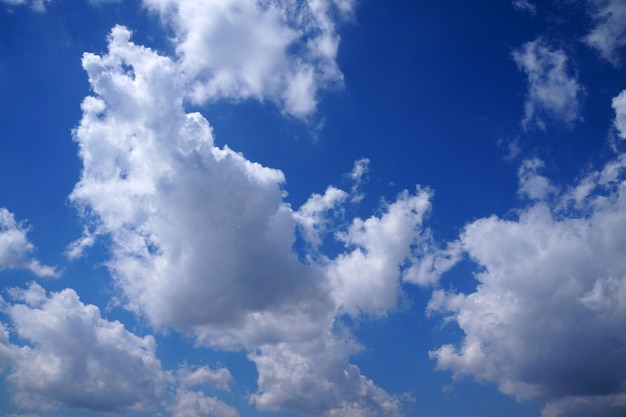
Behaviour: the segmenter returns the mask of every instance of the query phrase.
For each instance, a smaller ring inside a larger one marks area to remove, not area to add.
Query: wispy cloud
[[[595,23],[595,27],[583,38],[584,42],[599,52],[601,57],[618,67],[621,63],[620,52],[626,45],[626,3],[621,0],[587,0],[591,9],[590,13]]]
[[[0,3],[3,3],[9,6],[18,6],[22,5],[30,7],[34,10],[38,12],[44,12],[48,4],[52,3],[53,0],[0,0]]]
[[[535,5],[527,0],[512,0],[512,4],[513,6],[517,11],[526,12],[533,14],[533,15],[537,13],[537,10]]]
[[[545,129],[546,124],[545,119],[546,117],[560,121],[570,126],[580,118],[581,101],[584,90],[573,73],[566,54],[563,50],[552,48],[542,39],[536,39],[513,51],[513,58],[519,69],[528,76],[528,90],[525,105],[525,112],[522,124],[525,129],[534,126]]]

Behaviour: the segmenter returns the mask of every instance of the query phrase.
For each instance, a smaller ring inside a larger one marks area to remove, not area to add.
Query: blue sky
[[[10,416],[197,416],[532,417],[623,416],[626,412],[626,181],[626,72],[626,4],[623,0],[483,1],[263,0],[152,0],[134,1],[0,0],[0,280],[0,414]]]

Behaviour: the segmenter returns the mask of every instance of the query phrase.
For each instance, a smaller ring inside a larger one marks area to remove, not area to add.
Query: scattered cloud
[[[15,336],[27,344],[11,344],[6,330],[0,341],[0,359],[4,359],[10,370],[7,379],[14,388],[14,399],[17,404],[27,409],[47,409],[59,407],[68,407],[99,411],[117,411],[125,409],[153,409],[160,401],[165,387],[171,377],[161,369],[160,363],[155,354],[155,340],[150,336],[140,337],[128,332],[120,322],[111,322],[102,318],[96,306],[83,304],[72,288],[49,294],[35,282],[26,289],[11,289],[12,303],[5,303],[4,309],[11,321]]]
[[[525,105],[525,112],[522,124],[525,129],[534,126],[545,129],[545,116],[558,120],[570,126],[580,118],[580,111],[581,101],[584,89],[578,82],[568,65],[567,55],[563,50],[553,49],[541,39],[536,39],[513,51],[513,58],[519,69],[528,76],[528,90]]]
[[[626,336],[623,323],[626,318],[626,265],[623,261],[624,236],[623,231],[626,226],[626,157],[622,154],[599,171],[591,173],[560,195],[560,204],[552,205],[545,199],[549,192],[555,194],[545,178],[533,173],[542,165],[536,160],[525,161],[520,171],[521,191],[535,200],[529,207],[520,211],[516,219],[508,220],[493,216],[476,220],[466,226],[459,241],[466,253],[483,270],[475,275],[479,286],[471,293],[435,290],[427,311],[445,313],[460,326],[465,336],[460,346],[444,345],[430,352],[439,369],[452,371],[456,376],[471,375],[480,380],[496,382],[501,391],[521,399],[539,399],[547,401],[543,416],[601,415],[611,416],[623,413],[626,381],[626,357],[622,354]]]
[[[28,256],[35,250],[34,246],[27,238],[27,234],[30,229],[21,223],[16,222],[14,215],[5,208],[0,208],[0,270],[5,269],[26,269],[41,277],[58,277],[60,273],[57,271],[55,267],[43,265],[37,260]]]
[[[619,51],[626,45],[626,4],[621,0],[588,0],[590,7],[590,13],[595,23],[595,27],[583,39],[585,43],[599,52],[602,58],[603,58],[618,67],[621,63]]]

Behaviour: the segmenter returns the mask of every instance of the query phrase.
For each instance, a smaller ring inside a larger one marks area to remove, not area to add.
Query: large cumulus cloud
[[[248,350],[259,372],[259,392],[252,397],[258,408],[293,409],[294,401],[303,404],[295,410],[310,415],[360,414],[391,416],[400,414],[400,401],[377,386],[348,361],[356,350],[336,321],[341,315],[384,314],[396,307],[402,274],[416,259],[415,249],[427,234],[422,229],[423,219],[430,207],[430,193],[422,189],[401,193],[396,200],[383,204],[379,215],[347,222],[340,233],[330,235],[345,248],[334,258],[319,252],[319,242],[327,237],[326,219],[345,202],[358,201],[358,184],[363,172],[354,175],[355,186],[349,192],[330,186],[323,195],[315,194],[297,211],[283,200],[284,175],[279,170],[267,168],[226,147],[215,147],[211,125],[198,113],[186,113],[184,105],[190,86],[185,75],[185,62],[160,55],[130,41],[131,32],[119,25],[111,31],[107,55],[85,54],[82,60],[94,93],[82,102],[83,118],[74,133],[83,163],[81,178],[69,198],[80,210],[87,225],[86,235],[70,248],[76,255],[101,235],[110,238],[111,257],[107,264],[120,291],[120,303],[145,318],[156,328],[171,328],[192,335],[198,344],[219,348]],[[214,400],[199,393],[180,392],[180,410],[209,408]],[[317,385],[324,387],[310,392],[311,401],[304,401],[296,387]],[[299,232],[309,253],[297,254],[293,247]],[[333,367],[319,366],[330,357],[336,358]],[[312,372],[299,372],[302,364],[308,363]],[[363,159],[356,164],[365,171]]]
[[[537,160],[526,161],[520,171],[520,188],[531,200],[528,207],[521,210],[512,218],[489,217],[476,220],[466,226],[459,240],[462,250],[483,270],[475,275],[479,285],[473,293],[436,290],[428,306],[430,312],[443,312],[463,330],[465,336],[459,345],[446,344],[430,352],[439,369],[450,370],[457,376],[471,375],[480,380],[497,382],[501,391],[521,399],[540,399],[546,401],[544,416],[570,416],[581,410],[580,415],[619,415],[623,414],[626,391],[626,329],[623,325],[626,319],[626,265],[624,261],[626,244],[626,155],[620,154],[600,170],[590,172],[571,187],[559,193],[538,171],[541,165]],[[614,100],[619,128],[624,109],[619,100]]]

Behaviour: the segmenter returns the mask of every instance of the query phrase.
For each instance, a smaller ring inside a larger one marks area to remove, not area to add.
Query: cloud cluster
[[[333,257],[318,252],[320,242],[330,234],[324,225],[356,189],[348,192],[330,186],[323,195],[315,194],[296,211],[283,201],[283,173],[250,161],[227,147],[215,147],[210,125],[199,113],[186,113],[183,105],[189,86],[184,74],[185,58],[174,60],[132,43],[128,29],[118,26],[111,31],[107,55],[85,54],[82,61],[95,94],[82,101],[83,118],[74,133],[83,163],[81,177],[70,197],[90,225],[83,238],[72,249],[87,248],[100,234],[110,237],[111,257],[108,264],[125,307],[145,317],[156,328],[171,328],[194,336],[198,344],[227,349],[247,349],[259,373],[259,392],[252,397],[260,409],[293,409],[309,415],[360,415],[399,416],[399,400],[377,387],[348,361],[355,349],[336,321],[341,315],[384,314],[396,306],[402,273],[418,260],[414,250],[426,236],[420,225],[430,206],[430,192],[418,188],[415,193],[402,192],[394,202],[382,204],[380,215],[349,221],[340,233],[330,236],[345,249]],[[203,393],[179,392],[180,415],[218,405]],[[293,248],[299,231],[309,251],[303,262]],[[367,160],[357,161],[352,177],[357,184],[367,170]],[[306,387],[311,387],[310,402],[301,400]],[[322,365],[334,356],[332,367]]]
[[[48,409],[56,407],[67,407],[99,411],[116,411],[124,409],[152,409],[160,402],[166,385],[171,379],[170,375],[162,371],[160,362],[155,355],[155,342],[152,336],[140,337],[128,332],[120,322],[111,322],[102,318],[96,306],[83,304],[73,289],[47,294],[42,287],[33,283],[26,289],[15,289],[11,291],[12,303],[5,302],[3,306],[4,313],[11,319],[13,333],[25,344],[14,344],[9,341],[9,333],[4,328],[0,340],[0,361],[11,368],[7,378],[14,388],[14,399],[17,404],[27,409]]]
[[[333,416],[352,417],[376,417],[383,416],[396,417],[401,415],[400,401],[375,385],[373,381],[362,375],[358,367],[349,363],[349,355],[360,348],[348,335],[334,332],[324,332],[320,337],[302,343],[267,345],[261,347],[248,356],[255,363],[259,372],[258,393],[252,396],[252,400],[261,410],[278,410],[283,409],[311,416],[329,417]]]
[[[37,260],[29,256],[34,250],[34,245],[28,240],[27,235],[29,229],[21,223],[16,222],[14,215],[5,208],[0,208],[0,270],[5,269],[26,269],[41,277],[56,277],[60,274],[54,267],[43,265]]]
[[[501,391],[521,399],[539,399],[547,401],[543,416],[600,415],[622,415],[626,393],[626,330],[623,325],[626,318],[626,264],[624,260],[626,221],[626,155],[621,154],[599,171],[589,173],[574,186],[560,193],[536,170],[542,166],[538,160],[525,161],[520,172],[521,191],[534,200],[512,220],[493,216],[476,220],[466,226],[459,239],[462,249],[482,270],[474,276],[478,282],[476,290],[468,294],[436,289],[428,306],[429,312],[442,312],[459,325],[465,335],[460,346],[444,345],[430,353],[439,369],[452,371],[456,376],[471,375],[480,380],[496,382]],[[624,116],[619,101],[615,107],[619,118]]]
[[[237,410],[221,401],[216,397],[210,397],[200,390],[193,391],[188,388],[195,387],[209,386],[218,389],[229,391],[231,383],[233,379],[227,368],[221,368],[214,370],[206,366],[193,370],[185,366],[180,368],[177,373],[177,380],[179,385],[173,405],[169,407],[173,417],[200,417],[204,416],[239,417]]]
[[[175,35],[174,43],[182,65],[182,69],[191,85],[188,97],[196,103],[225,98],[234,100],[254,98],[262,101],[266,99],[275,102],[289,114],[301,117],[311,113],[317,105],[317,90],[342,83],[343,77],[336,63],[339,39],[335,29],[335,21],[351,17],[353,0],[312,0],[302,1],[254,0],[213,0],[198,2],[175,0],[144,0],[144,4],[151,10],[160,14],[161,18],[171,26]]]
[[[525,105],[525,113],[522,124],[525,129],[533,125],[545,130],[545,123],[543,119],[545,115],[571,126],[580,116],[580,102],[584,89],[578,82],[576,76],[571,73],[566,53],[562,50],[552,48],[540,38],[534,41],[528,42],[521,47],[513,51],[513,58],[519,69],[527,75],[528,81],[528,90]]]

